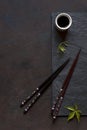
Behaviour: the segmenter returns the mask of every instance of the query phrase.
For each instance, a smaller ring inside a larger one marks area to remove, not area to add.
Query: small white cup
[[[61,13],[57,15],[55,19],[55,24],[57,29],[61,31],[65,31],[69,29],[72,24],[72,19],[70,15],[66,13]]]

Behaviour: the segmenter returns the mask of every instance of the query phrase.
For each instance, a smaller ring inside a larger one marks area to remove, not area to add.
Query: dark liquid
[[[64,27],[68,26],[69,22],[69,20],[66,16],[62,16],[58,18],[57,22],[60,27]]]

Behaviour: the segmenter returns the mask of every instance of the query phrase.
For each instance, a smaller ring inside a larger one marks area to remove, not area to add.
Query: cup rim
[[[67,30],[69,27],[70,29],[70,27],[72,24],[72,20],[71,16],[67,13],[61,13],[57,15],[55,19],[55,23],[56,27],[60,30]],[[60,27],[57,22],[58,18],[62,16],[66,16],[69,20],[69,24],[65,27]]]

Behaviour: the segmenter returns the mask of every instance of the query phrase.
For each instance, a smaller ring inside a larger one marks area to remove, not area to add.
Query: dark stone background
[[[27,115],[23,115],[22,111],[19,106],[20,103],[22,99],[23,99],[29,94],[51,74],[52,67],[51,60],[51,13],[54,12],[60,11],[61,12],[65,11],[78,12],[86,12],[87,10],[87,1],[85,0],[60,0],[62,1],[56,0],[43,0],[45,1],[37,0],[0,0],[0,130],[56,130],[85,130],[87,126],[86,121],[87,123],[87,117],[82,117],[79,125],[75,120],[71,121],[73,122],[67,123],[66,118],[58,118],[54,125],[53,123],[50,116],[51,100],[51,89],[48,90],[35,105],[32,109]]]

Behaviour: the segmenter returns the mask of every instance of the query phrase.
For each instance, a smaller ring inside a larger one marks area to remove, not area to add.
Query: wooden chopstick
[[[24,106],[31,99],[33,100],[28,104],[28,106],[24,109],[24,113],[27,113],[29,110],[36,102],[42,95],[52,82],[57,76],[64,68],[68,63],[70,61],[70,58],[67,59],[60,67],[58,67],[58,69],[50,77],[47,78],[47,80],[45,80],[45,82],[42,83],[38,88],[36,88],[36,90],[32,92],[31,96],[28,96],[24,101],[22,101],[21,106]],[[35,97],[34,96],[35,96]],[[34,97],[34,98],[33,97]],[[33,99],[32,99],[33,98]]]
[[[81,50],[82,49],[80,49],[75,58],[72,64],[66,77],[63,84],[61,90],[60,88],[60,93],[59,93],[53,106],[52,109],[51,114],[52,112],[52,118],[55,119],[56,119],[57,116],[61,107],[65,94],[66,91],[68,87],[70,81],[73,73],[76,65],[79,58],[79,57]]]

